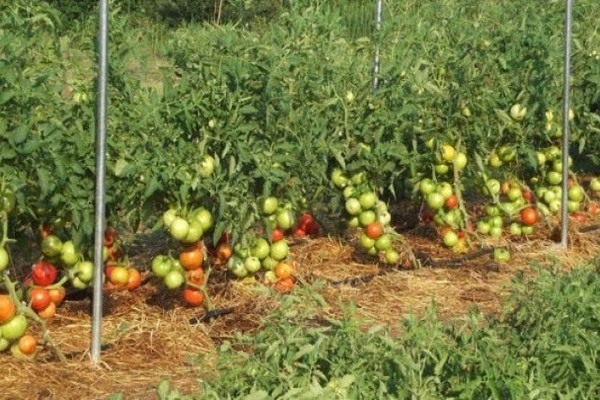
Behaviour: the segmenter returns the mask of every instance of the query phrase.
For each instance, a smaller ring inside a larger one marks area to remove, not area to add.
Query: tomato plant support
[[[376,0],[376,16],[375,14],[376,23],[375,27],[376,33],[376,42],[374,54],[373,69],[373,74],[372,89],[374,93],[377,90],[378,86],[378,81],[380,70],[380,56],[379,35],[381,27],[382,15],[383,4],[383,0]]]
[[[569,147],[570,138],[569,121],[570,97],[570,84],[569,80],[570,76],[571,58],[572,22],[572,0],[566,0],[565,26],[564,33],[565,38],[564,45],[564,64],[563,87],[563,126],[562,149],[562,191],[561,214],[561,247],[566,249],[568,246],[568,210],[567,205],[568,201]]]
[[[93,297],[91,353],[92,364],[98,365],[100,361],[102,313],[103,301],[102,303],[103,251],[104,227],[105,223],[105,172],[106,166],[105,153],[106,149],[107,107],[107,88],[108,60],[107,53],[108,31],[108,0],[99,0],[98,71],[97,116],[96,149],[96,180],[95,203],[95,227],[94,258]]]

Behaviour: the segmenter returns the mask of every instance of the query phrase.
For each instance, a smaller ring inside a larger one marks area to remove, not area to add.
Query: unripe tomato
[[[433,210],[437,210],[441,208],[444,204],[444,199],[443,195],[437,192],[433,192],[428,195],[426,199],[427,205]]]
[[[24,335],[28,327],[28,323],[26,317],[22,314],[17,314],[11,319],[7,322],[0,326],[1,332],[2,332],[1,336],[5,339],[12,341],[19,339],[20,337]]]
[[[397,264],[400,260],[400,254],[395,250],[391,248],[390,248],[385,251],[384,257],[387,264]]]
[[[454,247],[458,242],[458,236],[456,232],[450,230],[445,233],[443,237],[443,242],[445,246],[450,247]]]
[[[385,251],[391,248],[391,244],[392,244],[391,240],[391,236],[388,234],[384,234],[382,235],[376,239],[374,246],[378,251]]]
[[[4,248],[0,248],[0,272],[4,271],[8,266],[9,264],[9,256],[7,250]]]
[[[348,213],[349,214],[353,216],[360,214],[362,210],[362,208],[358,199],[354,198],[350,198],[346,200],[345,204],[345,208]]]
[[[172,264],[168,256],[162,255],[158,255],[153,258],[151,266],[153,273],[160,278],[164,278],[172,268]]]
[[[282,240],[276,242],[271,245],[270,254],[271,257],[276,260],[280,261],[286,258],[288,254],[289,249],[288,244],[286,241]]]
[[[359,202],[362,210],[366,210],[370,209],[374,207],[378,199],[376,194],[373,192],[369,191],[369,192],[362,193],[359,197]]]
[[[189,232],[190,226],[188,221],[181,217],[175,217],[171,224],[169,226],[169,230],[172,236],[176,240],[181,241],[185,240]]]
[[[167,275],[162,279],[164,279],[164,283],[167,288],[171,290],[173,290],[177,289],[182,286],[185,281],[185,278],[182,272],[178,270],[172,270],[167,273]]]
[[[286,230],[290,229],[294,226],[295,222],[295,220],[294,215],[292,211],[288,209],[284,209],[277,213],[276,222],[277,220],[277,226],[278,226],[285,231]]]
[[[199,165],[198,172],[200,176],[206,178],[213,174],[215,167],[215,160],[212,156],[208,155],[205,155],[202,159]]]
[[[456,155],[456,151],[454,147],[452,145],[448,144],[443,144],[440,151],[440,156],[443,161],[447,163],[452,163]]]
[[[41,247],[42,253],[48,257],[55,257],[59,255],[61,251],[62,247],[62,242],[57,236],[53,235],[49,235],[42,240]]]
[[[264,198],[261,203],[261,212],[265,215],[270,215],[274,214],[277,210],[279,203],[277,198],[273,196],[269,196],[269,197]]]
[[[244,261],[244,266],[247,271],[251,273],[254,273],[261,269],[261,263],[258,257],[252,256],[248,256]]]

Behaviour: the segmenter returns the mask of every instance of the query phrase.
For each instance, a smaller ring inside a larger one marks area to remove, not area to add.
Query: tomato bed
[[[131,249],[132,260],[143,272],[143,285],[136,292],[105,290],[104,304],[102,365],[96,370],[89,361],[91,300],[85,292],[70,293],[49,324],[49,329],[58,346],[68,359],[66,363],[58,362],[51,351],[43,348],[33,362],[19,359],[5,353],[0,355],[6,372],[2,385],[3,393],[11,398],[80,398],[82,392],[89,393],[90,398],[102,398],[110,393],[121,392],[129,396],[154,399],[157,384],[166,377],[181,391],[196,392],[198,379],[210,376],[212,351],[225,340],[231,339],[236,331],[251,332],[261,328],[264,316],[279,306],[280,295],[262,285],[249,285],[229,277],[224,270],[217,270],[212,277],[210,289],[215,310],[225,310],[222,314],[199,323],[193,321],[204,314],[204,309],[184,307],[180,299],[180,292],[168,292],[147,271],[151,258],[166,245],[159,240],[140,237]],[[585,224],[573,223],[572,247],[565,253],[552,251],[556,244],[542,237],[516,242],[506,242],[512,249],[512,260],[507,263],[496,263],[489,254],[475,248],[466,254],[457,254],[439,245],[439,238],[428,225],[404,226],[402,234],[420,260],[434,260],[431,267],[408,269],[380,264],[359,252],[351,236],[349,241],[331,237],[295,239],[290,247],[299,284],[291,296],[298,296],[298,304],[317,291],[324,299],[322,311],[323,317],[340,317],[345,304],[353,302],[360,317],[392,326],[407,313],[420,313],[434,302],[442,318],[464,315],[473,305],[488,313],[499,313],[506,290],[505,285],[520,271],[535,272],[526,268],[529,261],[549,262],[548,254],[555,254],[567,269],[596,253],[600,232],[596,231],[597,220]],[[414,214],[408,210],[406,216]]]

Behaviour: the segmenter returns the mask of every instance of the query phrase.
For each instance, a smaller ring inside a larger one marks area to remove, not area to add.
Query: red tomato
[[[368,237],[372,239],[376,239],[382,235],[384,231],[382,224],[378,221],[375,221],[368,224],[365,231]]]
[[[36,287],[31,290],[30,294],[31,308],[36,311],[40,311],[46,309],[52,301],[49,291],[40,287]]]
[[[520,214],[523,224],[528,225],[530,226],[535,224],[538,220],[538,214],[537,210],[531,207],[530,207],[523,209]]]
[[[182,296],[185,302],[192,307],[196,307],[201,305],[204,301],[204,295],[202,291],[197,290],[193,288],[185,287],[182,292]]]
[[[444,204],[448,209],[455,209],[458,205],[458,197],[455,195],[451,195],[451,196],[447,198]]]
[[[272,241],[275,242],[282,240],[284,237],[284,233],[282,229],[278,227],[277,227],[273,229],[272,234]]]
[[[46,286],[50,285],[55,282],[57,275],[57,271],[53,264],[45,260],[41,260],[32,265],[32,272],[31,276],[34,284],[38,286]]]

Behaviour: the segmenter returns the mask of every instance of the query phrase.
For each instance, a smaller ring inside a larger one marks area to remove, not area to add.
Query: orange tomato
[[[181,252],[179,256],[179,260],[181,264],[185,270],[194,270],[200,268],[204,261],[203,245],[199,243],[192,246],[187,247]]]
[[[12,301],[9,295],[0,295],[0,324],[2,324],[9,321],[15,316],[16,312],[16,306]]]
[[[202,285],[204,281],[204,271],[200,268],[199,267],[198,269],[187,271],[186,275],[187,277],[187,281],[196,285]]]
[[[197,290],[193,288],[185,287],[182,292],[182,296],[185,302],[189,305],[195,307],[200,306],[204,301],[204,295],[202,291]]]
[[[37,312],[38,316],[39,316],[43,319],[49,320],[50,319],[54,317],[56,313],[56,304],[52,301],[46,308],[42,310]]]
[[[282,279],[289,278],[292,276],[293,269],[291,265],[287,263],[283,262],[279,262],[275,268],[275,275],[278,279]]]
[[[129,277],[128,275],[128,280],[126,284],[126,288],[131,291],[136,289],[141,286],[141,274],[136,268],[130,267],[128,269]]]
[[[275,284],[275,290],[280,293],[288,293],[292,291],[294,287],[294,281],[292,277],[290,276],[291,277],[283,278],[279,279]]]
[[[57,305],[61,304],[64,299],[66,295],[66,291],[64,287],[60,286],[60,287],[49,289],[48,290],[50,297],[51,301],[53,302]]]
[[[36,338],[31,335],[27,334],[21,337],[18,342],[18,347],[21,352],[26,355],[30,355],[34,353],[36,349],[37,345],[37,341]]]
[[[230,259],[233,255],[233,251],[230,244],[225,242],[221,242],[223,243],[219,243],[216,249],[216,255],[217,263],[223,263]]]
[[[368,224],[365,231],[368,237],[372,239],[376,239],[380,237],[383,233],[384,231],[383,226],[379,221],[375,221]]]

